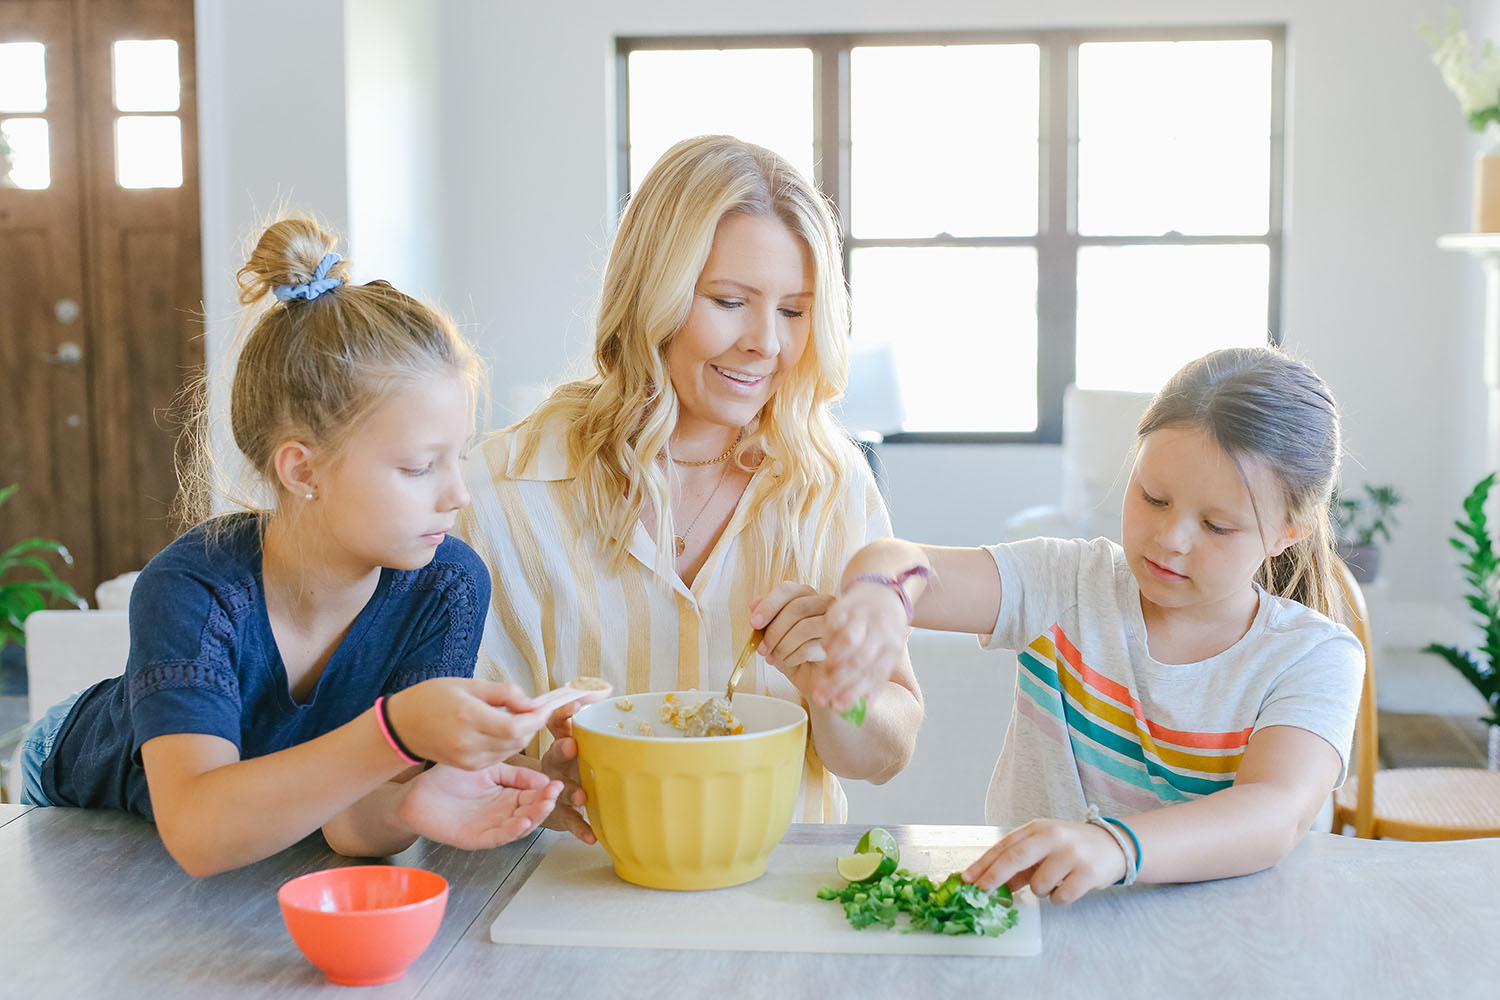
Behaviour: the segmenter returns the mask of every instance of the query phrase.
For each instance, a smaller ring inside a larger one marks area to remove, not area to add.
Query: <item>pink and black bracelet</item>
[[[387,701],[384,695],[376,698],[374,705],[377,722],[382,734],[389,745],[403,762],[410,765],[426,765],[427,761],[414,755],[398,737],[388,717]]]
[[[905,581],[913,577],[925,579],[933,576],[932,570],[926,565],[918,564],[907,569],[893,577],[887,574],[870,572],[857,575],[845,585],[844,590],[857,583],[871,583],[892,587],[898,596],[906,613],[907,624],[911,625],[914,620],[914,607],[904,588]]]

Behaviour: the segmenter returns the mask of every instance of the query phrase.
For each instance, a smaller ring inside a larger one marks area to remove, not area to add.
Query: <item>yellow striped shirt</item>
[[[477,550],[491,571],[492,594],[476,676],[506,680],[535,695],[579,676],[604,678],[619,693],[700,689],[722,692],[735,657],[749,637],[750,584],[742,566],[740,545],[752,483],[690,588],[674,571],[664,576],[656,570],[657,549],[645,527],[637,522],[624,571],[616,575],[596,533],[580,523],[561,427],[542,428],[538,449],[523,469],[519,462],[519,429],[511,428],[484,441],[470,465],[467,484],[474,500],[459,518],[458,533]],[[821,560],[830,579],[802,582],[831,593],[844,564],[859,546],[891,533],[889,517],[869,469],[861,463],[863,504],[840,497],[850,523],[825,535],[825,543],[846,548]],[[844,822],[848,804],[836,778],[824,770],[811,743],[811,730],[797,822]],[[780,671],[755,656],[738,688],[800,702],[802,697]]]

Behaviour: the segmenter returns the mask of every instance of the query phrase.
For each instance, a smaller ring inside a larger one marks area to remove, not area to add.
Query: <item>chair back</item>
[[[53,705],[70,695],[100,680],[123,673],[129,655],[129,627],[127,611],[67,610],[45,610],[32,613],[25,621],[28,688],[28,710],[31,722],[35,722]]]
[[[1136,428],[1153,394],[1127,391],[1080,389],[1071,383],[1065,388],[1063,405],[1061,507],[1063,514],[1078,520],[1081,527],[1074,533],[1084,538],[1103,535],[1119,542],[1121,534],[1121,508],[1130,473]]]
[[[1342,594],[1347,625],[1359,640],[1364,650],[1365,668],[1360,705],[1356,721],[1354,752],[1356,775],[1356,804],[1354,822],[1357,837],[1371,837],[1374,825],[1374,794],[1375,776],[1379,766],[1378,751],[1378,717],[1372,634],[1369,616],[1361,587],[1348,566],[1342,560],[1334,559],[1334,574]]]

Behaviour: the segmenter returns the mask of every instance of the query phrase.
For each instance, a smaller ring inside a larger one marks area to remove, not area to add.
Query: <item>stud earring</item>
[[[305,494],[305,500],[310,501],[314,500],[314,493],[309,492]]]

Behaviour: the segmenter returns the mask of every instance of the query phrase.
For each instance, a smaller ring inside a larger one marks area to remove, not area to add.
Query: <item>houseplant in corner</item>
[[[1490,714],[1480,720],[1489,725],[1488,765],[1491,770],[1500,769],[1500,558],[1491,539],[1484,507],[1497,476],[1492,473],[1479,482],[1463,502],[1465,518],[1454,522],[1460,536],[1450,539],[1450,544],[1466,558],[1461,568],[1466,585],[1465,601],[1479,617],[1478,625],[1483,633],[1478,655],[1451,645],[1430,643],[1421,651],[1442,657],[1463,675],[1485,700]]]
[[[0,653],[10,644],[25,645],[24,621],[32,612],[43,609],[50,603],[59,602],[82,608],[88,607],[72,587],[58,577],[43,555],[54,555],[69,565],[73,558],[61,543],[48,539],[33,537],[17,542],[0,552]],[[0,488],[0,506],[18,490],[15,484]]]
[[[1362,583],[1372,583],[1379,575],[1381,551],[1379,543],[1391,541],[1390,529],[1398,523],[1393,512],[1403,499],[1393,486],[1366,483],[1361,494],[1350,496],[1341,492],[1335,495],[1332,512],[1339,555],[1349,566],[1356,580]]]

